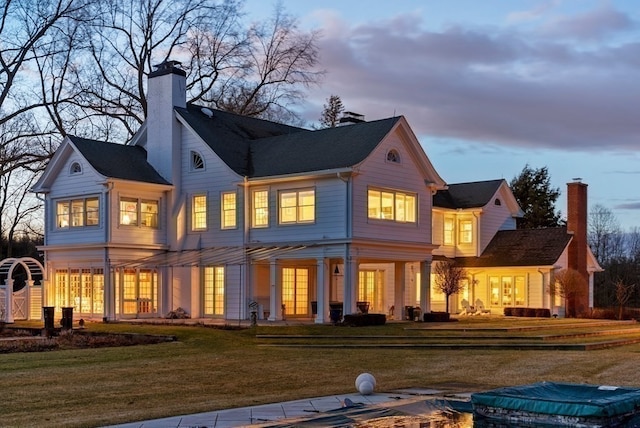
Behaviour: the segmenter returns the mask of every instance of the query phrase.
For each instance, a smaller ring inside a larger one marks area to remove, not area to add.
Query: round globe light
[[[369,373],[361,373],[356,379],[355,384],[356,388],[361,394],[366,395],[371,394],[375,388],[376,384],[376,380],[375,380],[374,376]]]

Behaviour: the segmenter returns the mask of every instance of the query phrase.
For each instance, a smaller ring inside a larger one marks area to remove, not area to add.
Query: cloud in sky
[[[351,25],[337,14],[322,14],[324,34],[320,44],[322,67],[329,71],[322,87],[316,90],[315,99],[319,104],[309,109],[307,120],[316,121],[324,101],[332,94],[339,95],[347,109],[364,114],[371,120],[398,114],[406,116],[417,134],[428,134],[434,138],[456,139],[529,148],[630,151],[639,147],[640,123],[640,58],[639,25],[627,14],[606,3],[594,9],[571,15],[550,15],[556,2],[548,2],[527,14],[523,11],[505,17],[504,24],[484,25],[449,24],[439,29],[430,28],[423,15],[415,12],[402,13],[380,20]],[[527,26],[512,25],[518,20],[527,20]]]

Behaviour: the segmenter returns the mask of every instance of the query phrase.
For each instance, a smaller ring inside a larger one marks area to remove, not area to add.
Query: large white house
[[[394,308],[419,305],[428,309],[430,270],[432,255],[432,197],[446,185],[433,167],[403,116],[312,131],[186,104],[185,73],[173,62],[166,62],[148,77],[148,119],[129,145],[114,144],[67,136],[32,191],[44,195],[46,224],[44,306],[73,307],[76,316],[111,320],[138,317],[161,317],[179,307],[195,318],[246,319],[255,308],[259,316],[274,320],[297,317],[312,318],[321,323],[328,321],[330,302],[342,306],[344,314],[357,312],[358,302],[367,302],[371,311],[389,313]],[[395,310],[395,318],[403,318],[403,310]]]

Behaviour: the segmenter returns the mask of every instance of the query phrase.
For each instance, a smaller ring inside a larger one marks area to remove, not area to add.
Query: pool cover
[[[543,382],[527,385],[501,388],[485,392],[471,394],[471,400],[474,410],[489,408],[502,409],[508,412],[524,412],[543,415],[558,415],[583,418],[608,418],[626,415],[632,415],[640,409],[640,389],[634,388],[580,384]]]

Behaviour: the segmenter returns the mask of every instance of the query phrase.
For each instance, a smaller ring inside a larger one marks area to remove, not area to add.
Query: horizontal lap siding
[[[185,197],[184,211],[188,219],[186,223],[186,233],[191,236],[200,237],[200,246],[205,247],[241,245],[243,241],[244,205],[243,189],[242,184],[243,179],[234,172],[206,145],[189,131],[183,128],[182,157],[181,161],[182,179],[182,193]],[[206,194],[208,202],[207,231],[192,231],[191,222],[192,197],[197,194]],[[221,196],[222,192],[235,192],[237,208],[236,229],[221,229]],[[191,151],[199,153],[203,157],[205,164],[205,170],[191,171]],[[198,240],[188,239],[187,242],[194,242]]]
[[[399,137],[392,135],[387,140],[383,141],[361,165],[353,179],[353,236],[359,238],[370,238],[384,240],[431,243],[431,217],[432,197],[425,184],[425,178],[417,166],[416,162]],[[416,194],[418,203],[417,223],[402,223],[391,221],[369,219],[367,193],[370,187],[380,189],[386,189]],[[386,155],[391,148],[397,150],[400,156],[401,163],[387,162]]]
[[[111,197],[110,211],[111,225],[111,242],[115,244],[142,245],[163,245],[167,243],[167,212],[166,208],[167,202],[164,192],[156,190],[151,186],[145,186],[143,182],[135,185],[119,183],[110,191]],[[120,198],[133,198],[141,200],[158,201],[159,205],[158,210],[158,228],[124,225],[120,225]]]
[[[101,242],[105,241],[105,205],[103,195],[105,188],[100,182],[104,181],[104,177],[96,173],[90,165],[79,154],[73,153],[65,163],[51,187],[51,192],[47,195],[48,213],[46,228],[47,245],[79,244]],[[82,199],[88,197],[95,197],[99,197],[100,203],[100,222],[98,226],[82,227],[71,227],[62,229],[56,228],[56,202],[60,200]],[[77,161],[82,167],[82,173],[73,175],[69,174],[70,166]]]
[[[498,198],[501,199],[501,205],[495,205],[495,198],[490,201],[484,209],[482,216],[480,217],[481,225],[481,249],[484,250],[496,233],[501,230],[512,230],[516,228],[515,221],[505,202],[505,198],[499,195]]]
[[[269,228],[250,228],[249,242],[255,243],[262,242],[277,243],[319,241],[330,239],[340,239],[346,237],[346,228],[345,224],[346,218],[346,184],[337,177],[324,179],[271,184],[269,187],[258,186],[254,189],[269,189]],[[315,189],[315,222],[306,224],[279,224],[279,192],[284,191],[310,189]]]

